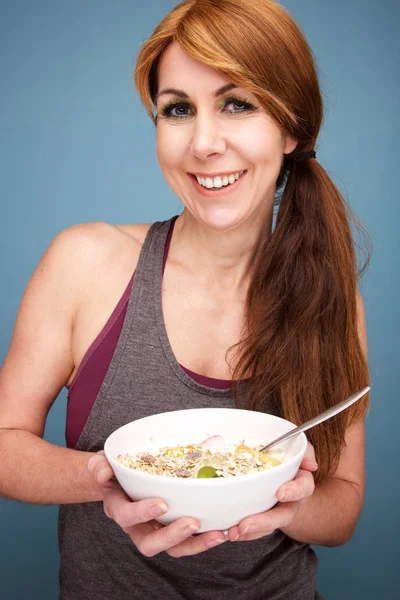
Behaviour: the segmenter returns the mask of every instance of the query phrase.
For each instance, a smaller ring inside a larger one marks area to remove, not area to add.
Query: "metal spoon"
[[[263,452],[280,442],[286,441],[292,437],[317,425],[334,416],[350,406],[366,394],[371,389],[368,385],[346,399],[336,404],[320,414],[301,425],[293,429],[276,439],[264,446],[259,452]]]

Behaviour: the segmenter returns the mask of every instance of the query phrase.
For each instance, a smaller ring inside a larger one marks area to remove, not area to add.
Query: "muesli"
[[[245,445],[245,439],[239,444],[226,444],[221,435],[209,437],[199,444],[182,445],[161,448],[155,453],[140,452],[134,455],[124,454],[116,457],[119,462],[129,468],[156,475],[175,478],[200,478],[229,477],[255,473],[281,464],[286,458],[285,452],[275,448],[266,453],[257,452],[263,445],[251,447]]]

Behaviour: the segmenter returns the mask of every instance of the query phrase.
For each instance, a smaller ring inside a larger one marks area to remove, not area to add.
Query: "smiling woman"
[[[218,71],[192,57],[174,40],[160,57],[158,68],[158,85],[161,91],[156,94],[157,152],[160,165],[169,184],[195,218],[196,222],[220,231],[229,231],[245,223],[252,224],[253,233],[258,235],[261,223],[270,230],[275,192],[283,155],[292,152],[298,143],[284,133],[269,115],[258,99],[248,90],[239,88]],[[178,85],[184,75],[185,89],[179,89]],[[205,203],[202,197],[206,197],[211,200]]]
[[[309,544],[340,545],[352,537],[364,499],[364,417],[369,403],[366,399],[310,431],[307,452],[293,481],[287,481],[276,493],[277,505],[262,514],[251,514],[226,531],[209,531],[193,536],[202,526],[191,514],[164,526],[154,519],[169,511],[162,496],[131,502],[117,483],[102,451],[107,436],[125,424],[156,413],[211,407],[257,409],[301,424],[369,383],[363,302],[357,291],[358,271],[350,224],[351,211],[316,157],[315,148],[323,116],[322,99],[312,53],[303,34],[288,13],[272,0],[184,0],[167,15],[140,49],[134,74],[138,92],[156,128],[157,158],[166,180],[185,207],[180,215],[156,224],[82,224],[64,230],[50,245],[27,287],[20,308],[11,345],[0,374],[0,494],[29,502],[60,503],[59,531],[61,600],[87,599],[146,600],[150,597],[174,600],[215,598],[315,600],[320,597],[314,584],[318,559]],[[68,448],[55,447],[42,439],[47,414],[61,387],[69,389],[66,435]],[[181,432],[172,428],[166,445],[178,447]],[[277,190],[282,193],[275,228],[272,222]]]
[[[214,231],[217,235],[214,248],[229,237],[229,255],[233,254],[235,234],[241,227],[246,229],[246,242],[241,236],[239,255],[245,248],[251,259],[245,264],[236,262],[236,270],[247,282],[245,328],[238,343],[230,348],[233,380],[250,379],[247,407],[256,409],[266,397],[278,397],[283,416],[294,422],[303,422],[363,386],[369,378],[365,354],[359,344],[356,298],[357,267],[349,219],[363,232],[362,228],[324,169],[315,159],[314,149],[323,117],[322,99],[312,52],[297,25],[283,8],[273,2],[257,2],[252,0],[217,2],[183,2],[168,14],[139,52],[134,78],[140,95],[157,129],[157,153],[165,178],[187,209],[183,214],[186,231],[201,242],[198,252],[207,253]],[[310,433],[319,461],[318,481],[322,482],[337,467],[346,428],[365,414],[368,399],[325,426]],[[271,237],[275,193],[285,183],[275,230]],[[233,186],[221,189],[220,181],[228,174],[236,177]]]

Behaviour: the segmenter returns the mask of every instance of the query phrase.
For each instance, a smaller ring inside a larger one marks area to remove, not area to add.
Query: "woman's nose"
[[[220,126],[217,119],[203,116],[202,119],[198,116],[194,125],[192,142],[191,143],[191,151],[193,155],[200,159],[204,159],[213,154],[221,154],[225,152],[226,148],[226,142],[222,134]]]

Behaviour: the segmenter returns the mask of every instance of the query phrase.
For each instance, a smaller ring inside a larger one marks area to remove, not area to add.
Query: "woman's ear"
[[[289,136],[285,136],[284,140],[284,144],[283,153],[286,154],[290,154],[296,148],[298,144],[297,140],[295,140]]]

